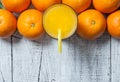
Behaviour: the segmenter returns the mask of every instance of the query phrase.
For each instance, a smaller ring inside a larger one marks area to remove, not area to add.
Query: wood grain
[[[43,41],[43,54],[42,61],[40,76],[40,82],[49,82],[53,81],[60,82],[110,82],[110,45],[110,38],[106,33],[104,36],[94,41],[89,41],[83,40],[78,37],[75,35],[69,39],[63,41],[63,52],[60,56],[57,52],[57,44],[56,40],[50,39],[49,37],[44,40],[46,41]],[[47,47],[45,46],[44,45],[45,44],[47,44]],[[49,39],[51,40],[48,40]]]
[[[24,38],[25,39],[21,38],[23,37],[19,38],[14,37],[13,40],[14,44],[13,45],[13,59],[14,65],[13,63],[14,73],[13,71],[14,82],[38,82],[39,68],[40,63],[41,59],[42,47],[42,40],[38,42],[28,40]]]
[[[113,38],[111,38],[111,82],[120,82],[120,40]]]
[[[0,82],[120,82],[119,78],[120,74],[119,69],[120,68],[119,63],[119,40],[111,39],[109,35],[106,33],[101,37],[96,40],[92,41],[90,41],[84,40],[77,36],[76,34],[69,38],[65,40],[63,40],[63,50],[62,54],[58,54],[57,44],[57,40],[53,39],[47,35],[43,36],[43,37],[36,41],[31,41],[21,36],[17,33],[16,33],[12,36],[13,37],[6,40],[0,40],[0,52],[1,50],[0,57]]]
[[[12,82],[13,81],[12,78],[12,62],[13,64],[12,59],[12,55],[11,51],[13,51],[11,49],[12,45],[11,38],[7,38],[9,39],[0,39],[0,82]]]

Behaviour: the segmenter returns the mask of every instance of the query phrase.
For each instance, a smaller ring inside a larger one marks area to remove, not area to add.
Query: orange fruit
[[[17,24],[19,33],[25,37],[30,39],[33,40],[38,38],[42,35],[43,31],[42,22],[42,13],[39,11],[35,9],[30,9],[26,10],[20,14],[19,18],[18,16],[18,20]]]
[[[104,13],[110,13],[114,11],[119,8],[120,4],[120,0],[93,0],[93,4],[96,9]]]
[[[41,11],[43,11],[50,6],[54,4],[59,3],[62,1],[60,0],[32,0],[32,3],[35,8]]]
[[[16,25],[17,27],[16,22],[16,17],[10,12],[6,10],[2,9],[0,9],[0,37],[5,38],[6,38],[12,35],[16,30]]]
[[[78,26],[77,31],[78,35],[79,35],[83,38],[89,40],[93,40],[101,36],[104,32],[106,28],[106,21],[103,15],[103,13],[102,15],[99,11],[92,9],[88,9],[90,10],[87,10],[78,15]]]
[[[78,13],[79,13],[87,9],[91,4],[91,0],[62,0],[62,3],[66,4],[70,6]]]
[[[2,0],[2,3],[7,10],[14,12],[21,12],[26,9],[27,9],[30,4],[31,0]]]
[[[120,10],[117,11],[111,14],[107,17],[107,21],[108,31],[110,34],[111,35],[116,38],[119,38],[120,40]]]

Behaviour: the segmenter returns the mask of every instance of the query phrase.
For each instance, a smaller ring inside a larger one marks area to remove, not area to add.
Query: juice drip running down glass
[[[57,39],[58,39],[58,49],[61,54],[62,50],[62,39],[68,38],[69,37],[76,31],[77,25],[77,16],[73,9],[70,7],[64,4],[58,4],[54,5],[50,7],[44,12],[43,19],[43,25],[45,30],[48,34],[49,35],[54,38]]]

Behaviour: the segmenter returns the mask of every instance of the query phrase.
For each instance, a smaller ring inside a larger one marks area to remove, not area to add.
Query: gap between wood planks
[[[12,80],[14,79],[13,76],[13,69],[14,71],[13,66],[13,36],[11,36],[11,82],[15,82]]]
[[[109,78],[110,82],[112,82],[112,63],[111,59],[113,58],[111,58],[112,54],[112,47],[111,43],[112,45],[111,39],[112,41],[112,37],[110,35],[110,80]]]

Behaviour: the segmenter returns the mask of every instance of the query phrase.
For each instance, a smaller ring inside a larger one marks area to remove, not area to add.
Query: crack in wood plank
[[[5,82],[5,81],[2,71],[0,71],[2,78],[3,82]]]
[[[40,61],[38,73],[38,82],[40,81],[40,74],[41,70],[42,62],[43,50],[43,46],[42,44],[42,49],[40,59]],[[43,45],[43,40],[42,43]]]
[[[11,36],[11,82],[13,82],[13,36]]]
[[[40,81],[40,75],[42,62],[42,56],[43,52],[41,52],[40,64],[39,66],[38,77],[38,82]]]

